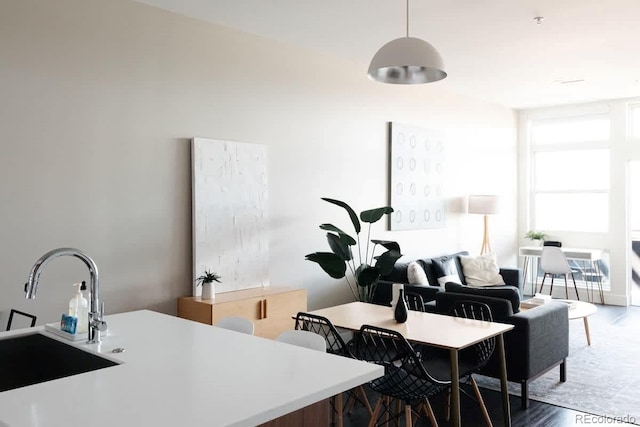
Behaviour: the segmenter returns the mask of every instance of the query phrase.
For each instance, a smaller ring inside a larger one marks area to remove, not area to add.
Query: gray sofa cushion
[[[506,299],[511,303],[513,314],[518,313],[520,309],[520,297],[518,289],[512,286],[505,285],[503,286],[497,286],[478,288],[474,288],[450,282],[445,285],[446,292],[452,292],[464,294],[490,297]]]

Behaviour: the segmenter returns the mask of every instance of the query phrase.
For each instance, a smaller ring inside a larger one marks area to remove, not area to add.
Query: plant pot
[[[202,283],[202,289],[201,298],[204,299],[214,299],[215,295],[215,291],[213,282],[205,282],[207,283]]]

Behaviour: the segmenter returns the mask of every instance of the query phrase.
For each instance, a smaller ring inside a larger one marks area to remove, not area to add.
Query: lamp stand
[[[488,227],[488,216],[486,213],[484,216],[484,229],[482,246],[480,251],[480,255],[484,255],[485,253],[489,254],[493,252],[491,246],[489,238]]]

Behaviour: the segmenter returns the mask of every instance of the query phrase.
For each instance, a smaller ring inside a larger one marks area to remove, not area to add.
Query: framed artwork
[[[215,283],[216,293],[248,288],[262,287],[269,285],[268,262],[269,252],[268,221],[267,147],[263,145],[201,138],[192,138],[192,150],[193,280],[207,269],[221,275],[221,283]],[[200,287],[193,285],[193,296],[199,295]]]
[[[394,213],[390,217],[390,230],[408,230],[440,228],[445,226],[445,202],[443,190],[444,178],[444,144],[442,132],[391,122],[390,128],[390,204],[394,209]]]

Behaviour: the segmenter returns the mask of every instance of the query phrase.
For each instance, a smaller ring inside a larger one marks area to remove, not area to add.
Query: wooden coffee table
[[[591,303],[583,301],[568,300],[554,299],[554,301],[568,302],[572,304],[572,308],[571,306],[568,314],[569,320],[583,319],[587,341],[588,345],[591,346],[590,334],[588,322],[588,317],[593,314],[597,311],[597,306]]]

